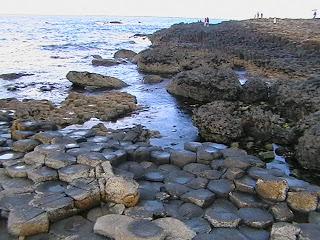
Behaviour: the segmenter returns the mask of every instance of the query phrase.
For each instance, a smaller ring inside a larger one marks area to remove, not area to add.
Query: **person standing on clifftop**
[[[317,10],[314,10],[313,19],[316,19],[317,14]]]

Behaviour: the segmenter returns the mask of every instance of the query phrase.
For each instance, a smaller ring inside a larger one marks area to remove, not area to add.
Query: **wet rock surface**
[[[25,152],[0,153],[0,159],[6,159],[0,169],[0,207],[6,226],[2,235],[16,237],[59,239],[67,238],[76,239],[207,239],[250,239],[268,239],[269,235],[277,237],[292,233],[295,237],[316,236],[317,212],[319,202],[318,187],[291,177],[286,177],[283,173],[265,168],[265,164],[257,157],[248,154],[243,149],[225,148],[213,143],[185,143],[186,150],[163,149],[151,146],[146,137],[139,142],[123,140],[135,133],[139,135],[144,129],[137,127],[133,129],[101,131],[99,126],[85,130],[54,130],[54,125],[47,126],[34,122],[25,123],[21,122],[18,129],[33,131],[32,139],[37,139],[41,144]],[[56,144],[56,138],[69,139],[63,143]],[[82,135],[81,142],[69,144],[71,139],[77,140]],[[10,137],[9,133],[2,143],[5,147]],[[296,229],[291,226],[294,221],[301,223]],[[114,158],[122,158],[119,163]],[[6,131],[10,133],[10,129],[6,126]],[[308,212],[309,218],[305,217]]]

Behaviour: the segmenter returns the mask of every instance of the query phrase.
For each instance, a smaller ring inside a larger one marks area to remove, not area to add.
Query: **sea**
[[[139,52],[150,47],[151,43],[145,35],[181,22],[188,23],[199,21],[201,19],[187,18],[133,17],[78,16],[77,16],[0,16],[0,74],[11,73],[24,73],[29,75],[15,80],[0,80],[0,98],[35,99],[46,99],[58,105],[73,91],[71,83],[66,79],[66,74],[70,71],[86,71],[116,77],[126,82],[129,86],[120,90],[135,95],[141,109],[130,116],[120,119],[115,122],[103,122],[109,128],[125,128],[140,124],[151,130],[159,131],[162,137],[152,140],[153,144],[168,147],[182,148],[185,141],[193,141],[198,139],[198,132],[192,123],[190,109],[185,103],[168,94],[165,88],[170,79],[158,84],[143,84],[143,74],[139,72],[136,65],[131,63],[108,67],[96,67],[91,64],[94,55],[99,55],[104,58],[112,58],[116,51],[122,49],[128,49]],[[92,119],[82,125],[72,126],[68,128],[88,128],[100,122],[100,119]],[[222,22],[219,20],[213,20],[212,24]],[[99,92],[91,93],[86,94],[99,94]],[[109,22],[122,22],[120,24]]]

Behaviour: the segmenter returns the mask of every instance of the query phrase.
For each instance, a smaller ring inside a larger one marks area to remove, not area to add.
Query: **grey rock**
[[[208,185],[207,188],[213,192],[219,197],[228,197],[229,193],[233,191],[235,188],[235,187],[232,181],[225,179],[221,179],[219,180],[211,180]]]
[[[219,229],[214,229],[210,234],[212,238],[210,239],[215,240],[248,240],[248,238],[239,231],[240,230],[229,228],[217,228]]]
[[[226,172],[224,173],[223,177],[229,179],[229,180],[233,180],[238,179],[245,175],[245,173],[242,169],[238,168],[228,168]]]
[[[241,218],[243,222],[247,225],[251,227],[258,228],[264,228],[269,226],[272,225],[273,221],[273,216],[265,210],[258,208],[241,208],[238,212],[238,214]]]
[[[202,218],[191,218],[193,219],[186,220],[185,223],[188,227],[198,234],[209,233],[211,231],[211,227],[209,223],[209,222]]]
[[[24,140],[19,140],[13,143],[13,150],[17,152],[23,152],[23,153],[32,151],[34,148],[40,144],[39,142],[31,139],[22,139]]]
[[[172,152],[171,153],[170,160],[172,164],[173,164],[179,167],[182,167],[189,163],[193,163],[196,162],[197,156],[194,152],[183,150],[177,150]]]
[[[34,135],[33,138],[34,139],[42,143],[43,144],[51,144],[53,140],[54,139],[63,137],[63,136],[60,132],[54,131],[48,131],[44,132],[41,132]]]
[[[230,200],[238,207],[241,208],[252,208],[265,207],[268,206],[254,195],[249,194],[245,193],[237,192],[231,192],[229,195]]]
[[[236,190],[239,191],[249,193],[255,193],[256,180],[248,176],[245,176],[239,179],[235,179],[234,184],[235,182]]]
[[[186,184],[195,178],[195,176],[194,175],[184,171],[173,171],[169,173],[168,174],[165,178],[165,182],[169,182],[181,184]]]
[[[191,181],[184,185],[186,185],[186,186],[191,188],[193,189],[197,189],[206,188],[209,181],[209,180],[205,178],[198,177],[191,180]]]
[[[212,147],[201,147],[203,148],[199,148],[197,152],[197,162],[199,163],[208,164],[212,161],[218,159],[222,157],[222,154],[219,149]]]
[[[154,221],[152,221],[165,231],[166,235],[166,239],[171,240],[177,239],[182,240],[186,240],[191,239],[197,234],[193,231],[189,227],[179,220],[174,218],[168,217],[164,218],[161,218]]]
[[[205,218],[211,223],[213,227],[218,228],[222,227],[225,228],[233,228],[237,227],[241,220],[241,219],[237,214],[232,211],[227,210],[229,209],[220,208],[216,208],[212,207],[214,208],[208,208],[205,213]]]
[[[320,235],[320,232],[319,225],[315,224],[310,224],[311,223],[307,224],[300,224],[298,225],[301,230],[299,235],[298,238],[300,240],[311,240],[318,239]]]
[[[281,222],[277,222],[272,225],[270,240],[295,240],[297,239],[297,235],[299,234],[301,230],[300,229],[297,225],[294,225],[289,223]]]
[[[87,178],[89,175],[89,171],[92,168],[86,165],[76,164],[77,165],[72,165],[61,168],[58,171],[60,181],[71,182],[76,179],[83,178]]]
[[[58,174],[56,170],[44,166],[42,167],[36,168],[29,171],[28,172],[28,178],[32,180],[33,182],[38,183],[46,181],[50,181],[57,180],[58,178]]]
[[[183,168],[184,171],[191,173],[195,175],[200,175],[203,171],[210,170],[211,170],[210,166],[204,164],[196,163],[192,163],[185,165]]]
[[[283,202],[281,203],[279,203],[271,207],[270,209],[276,221],[287,222],[293,220],[294,216],[293,212],[290,209],[287,204],[288,203]]]
[[[200,207],[194,204],[190,203],[184,203],[178,208],[178,212],[179,216],[180,216],[184,219],[189,219],[198,217],[202,217],[204,213],[204,210]]]
[[[170,154],[169,152],[161,151],[152,151],[151,154],[151,161],[158,165],[167,164],[169,164],[170,160]]]
[[[58,169],[74,164],[76,164],[76,158],[70,154],[59,152],[55,153],[52,153],[47,156],[45,160],[45,165],[49,167],[54,169]]]
[[[23,159],[26,164],[35,165],[37,166],[40,165],[44,164],[45,159],[45,155],[39,152],[35,151],[31,152],[30,152],[26,154],[25,154]]]
[[[202,171],[199,175],[201,177],[206,178],[210,180],[215,180],[221,178],[221,177],[223,174],[223,172],[215,170],[206,170]]]
[[[270,235],[269,231],[264,230],[260,229],[251,228],[246,226],[240,226],[239,229],[239,231],[249,239],[252,240],[269,240]]]
[[[184,201],[193,203],[199,206],[204,208],[207,207],[211,204],[212,204],[215,198],[215,194],[210,191],[206,189],[199,189],[195,190],[192,190],[182,195],[181,196],[180,198]]]
[[[144,178],[149,181],[160,182],[162,182],[163,181],[165,177],[162,171],[156,170],[152,170],[154,171],[150,171],[144,174]]]
[[[20,163],[14,164],[10,166],[6,167],[6,170],[9,176],[12,177],[27,177],[27,173],[32,167],[29,165],[24,164],[26,163],[21,162]]]
[[[61,152],[64,152],[65,150],[65,146],[60,144],[42,144],[40,145],[36,147],[35,147],[34,151],[36,151],[43,154],[47,156],[49,154]]]
[[[36,185],[35,191],[36,193],[49,194],[54,194],[61,193],[65,192],[67,184],[65,182],[57,181],[46,181]]]
[[[310,212],[308,218],[308,222],[313,224],[317,224],[320,225],[320,213],[318,212]]]
[[[189,151],[196,152],[197,152],[198,149],[202,147],[202,144],[198,142],[188,142],[184,143],[184,149]]]
[[[104,161],[106,161],[106,159],[102,153],[96,152],[91,152],[87,153],[81,154],[77,156],[77,163],[93,167],[95,167],[100,164]]]
[[[125,208],[126,207],[122,204],[106,203],[107,204],[100,207],[97,207],[92,209],[88,212],[86,217],[89,221],[94,222],[100,217],[110,214],[121,214],[124,212]]]
[[[184,185],[177,183],[167,182],[169,183],[165,183],[164,187],[167,192],[174,198],[178,198],[179,197],[185,193],[191,190],[190,188]]]

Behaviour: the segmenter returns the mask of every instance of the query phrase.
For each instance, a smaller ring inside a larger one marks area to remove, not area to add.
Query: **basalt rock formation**
[[[301,166],[309,169],[320,170],[316,165],[320,162],[313,153],[317,152],[319,147],[316,143],[318,138],[316,129],[318,122],[312,121],[314,113],[320,110],[320,75],[320,29],[318,20],[300,20],[280,19],[275,25],[271,19],[258,19],[241,21],[227,21],[220,24],[204,27],[199,23],[174,25],[168,29],[160,30],[149,37],[152,42],[151,48],[139,53],[138,64],[140,70],[149,73],[169,75],[173,78],[167,90],[172,94],[198,101],[201,107],[194,109],[193,120],[205,140],[229,143],[242,140],[249,137],[257,143],[266,143],[271,142],[288,145],[292,147],[296,146],[296,156]],[[239,69],[244,69],[247,73],[247,83],[240,85],[235,72]]]

